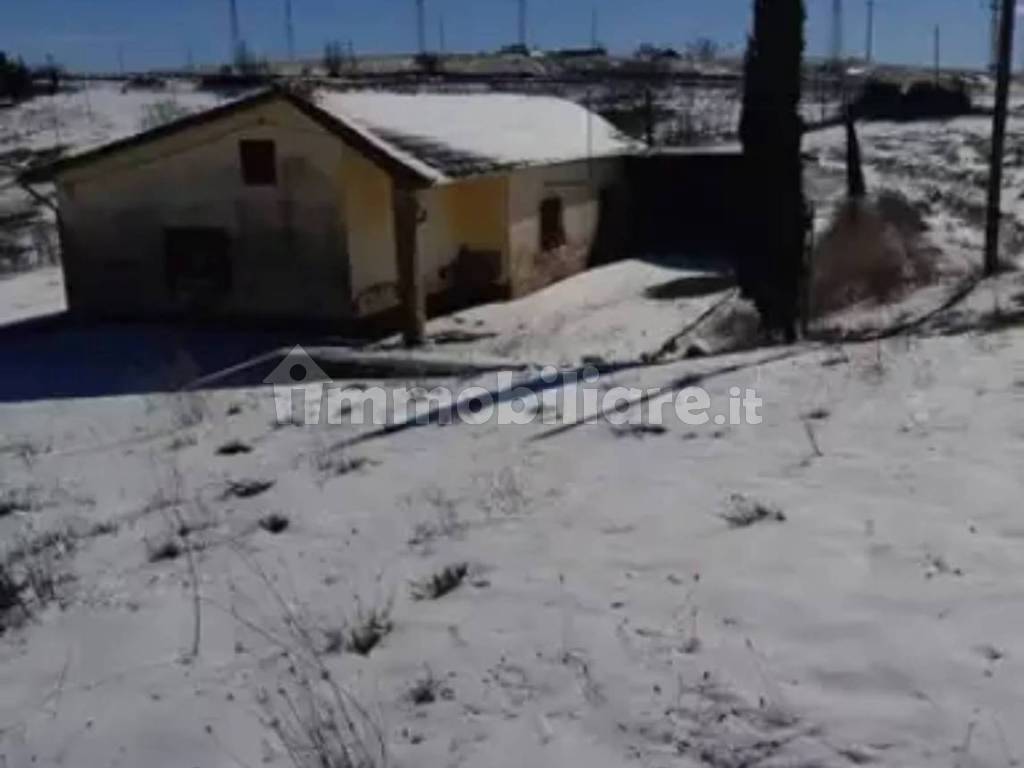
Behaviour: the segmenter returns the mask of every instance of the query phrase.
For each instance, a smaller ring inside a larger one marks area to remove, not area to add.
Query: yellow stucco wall
[[[342,318],[350,314],[350,278],[345,208],[342,203],[343,147],[336,139],[284,101],[266,103],[116,154],[60,175],[58,186],[70,307],[107,314],[170,314],[180,309],[167,289],[164,262],[164,234],[167,227],[210,227],[224,230],[231,239],[232,286],[229,294],[218,302],[213,314]],[[246,187],[241,178],[238,144],[241,139],[270,139],[276,143],[278,185],[271,187]]]
[[[623,162],[616,158],[605,158],[549,166],[521,169],[512,173],[509,180],[508,210],[509,222],[509,265],[511,294],[519,297],[587,268],[602,220],[601,193],[622,184]],[[545,252],[541,249],[541,233],[540,210],[542,201],[549,197],[559,197],[563,204],[563,220],[567,244],[557,250]]]
[[[351,288],[355,312],[361,316],[370,316],[397,306],[399,302],[398,275],[395,253],[394,219],[392,204],[392,181],[384,171],[356,151],[345,146],[338,180],[348,223],[348,246],[351,259]]]
[[[497,253],[503,265],[507,263],[508,242],[507,213],[508,180],[504,175],[467,180],[422,191],[419,197],[424,216],[418,232],[418,251],[425,289],[428,294],[440,294],[452,289],[458,277],[453,272],[453,267],[462,249],[478,253]],[[507,276],[503,268],[499,281],[506,282]]]

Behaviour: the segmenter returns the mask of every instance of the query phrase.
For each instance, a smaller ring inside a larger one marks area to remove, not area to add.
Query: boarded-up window
[[[240,161],[244,183],[248,186],[273,186],[277,184],[276,146],[272,140],[244,140],[239,142]]]
[[[560,247],[566,244],[563,202],[560,197],[551,197],[543,200],[540,209],[540,227],[541,239],[540,246],[542,251],[549,251]]]
[[[223,297],[230,291],[232,281],[230,255],[230,237],[226,231],[218,228],[190,227],[186,228],[169,228],[165,230],[165,263],[167,287],[170,294],[177,300],[192,306],[200,306]]]

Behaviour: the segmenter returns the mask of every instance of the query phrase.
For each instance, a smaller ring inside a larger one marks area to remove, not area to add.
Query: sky
[[[35,64],[50,54],[63,65],[76,70],[116,71],[121,57],[127,70],[183,66],[191,59],[197,64],[218,64],[229,57],[229,0],[1,0],[0,48]],[[599,40],[615,52],[627,52],[644,42],[680,47],[698,37],[709,37],[736,51],[742,50],[750,14],[751,0],[529,0],[529,43],[544,48],[586,45],[590,42],[592,14],[597,13]],[[931,64],[935,24],[942,29],[943,62],[951,67],[983,66],[989,58],[989,17],[985,0],[876,0],[875,59],[892,63]],[[327,40],[351,41],[357,53],[412,51],[416,46],[414,0],[293,0],[297,52],[319,57]],[[515,40],[517,11],[515,0],[426,0],[429,39],[436,48],[443,16],[447,51],[484,51]],[[283,0],[238,0],[243,37],[257,54],[275,59],[287,52]],[[832,0],[808,0],[808,53],[822,55],[830,49]],[[866,39],[866,0],[844,0],[844,34],[846,55],[863,56]]]

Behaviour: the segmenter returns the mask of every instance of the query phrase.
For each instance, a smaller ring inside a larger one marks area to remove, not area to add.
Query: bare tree
[[[689,59],[696,62],[707,63],[715,61],[720,56],[720,45],[713,39],[705,37],[700,37],[687,44],[686,49],[686,54]]]

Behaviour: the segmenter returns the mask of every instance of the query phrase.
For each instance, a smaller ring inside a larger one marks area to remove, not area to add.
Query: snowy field
[[[1024,393],[1024,337],[1012,324],[1024,302],[1024,283],[1014,274],[983,288],[957,314],[938,317],[922,336],[844,348],[800,347],[640,368],[603,379],[601,386],[680,387],[697,375],[718,400],[734,386],[756,388],[765,401],[761,426],[636,429],[601,422],[561,431],[549,425],[425,427],[375,436],[367,426],[276,427],[271,392],[255,386],[166,395],[144,380],[94,395],[1,404],[3,491],[12,509],[0,522],[3,547],[31,552],[55,583],[52,603],[0,639],[0,751],[11,768],[30,765],[256,766],[288,764],[266,721],[259,693],[288,681],[286,618],[301,616],[333,677],[362,702],[384,734],[394,765],[539,766],[811,765],[1011,766],[1023,755],[1024,649],[1017,585],[1024,577],[1020,500]],[[387,632],[365,657],[338,640],[375,610],[387,612]],[[416,599],[412,584],[464,563],[468,570],[452,592],[439,599]],[[781,519],[736,518],[736,493],[781,512]],[[957,323],[980,328],[998,294],[1010,326],[959,334]],[[195,619],[192,567],[199,583],[200,654],[189,660]],[[7,348],[38,365],[23,339],[6,330]],[[276,536],[264,528],[273,515],[289,522]]]
[[[77,81],[70,84],[73,90],[52,96],[42,96],[10,109],[0,111],[0,152],[15,150],[43,151],[63,146],[69,152],[83,151],[139,131],[144,127],[147,117],[156,104],[174,101],[185,114],[215,105],[221,101],[216,95],[196,90],[189,84],[172,81],[162,90],[124,90],[121,83]]]
[[[1019,585],[1024,583],[1024,523],[1020,518],[1024,446],[1024,277],[1007,272],[907,334],[872,343],[765,348],[693,360],[682,359],[691,342],[717,352],[730,323],[702,326],[670,348],[664,342],[730,298],[730,288],[680,264],[635,260],[594,270],[519,301],[480,307],[430,323],[431,357],[458,362],[507,361],[525,381],[542,365],[606,364],[599,386],[677,391],[699,383],[720,407],[734,387],[755,389],[764,402],[762,425],[634,425],[642,403],[594,423],[556,425],[565,404],[533,403],[541,418],[516,426],[429,425],[392,432],[330,414],[337,425],[280,427],[261,369],[195,390],[184,386],[206,373],[286,344],[282,338],[154,328],[71,328],[40,320],[63,308],[62,278],[53,267],[0,278],[0,561],[30,579],[29,618],[0,633],[0,766],[271,768],[291,765],[273,722],[289,721],[290,702],[310,722],[299,678],[311,663],[358,703],[369,744],[379,732],[392,766],[716,768],[879,765],[1009,768],[1024,759],[1024,626]],[[861,133],[870,186],[898,188],[926,213],[931,238],[963,275],[977,265],[983,119],[864,127]],[[154,95],[109,93],[89,102],[107,134],[82,118],[81,146],[135,126]],[[808,138],[815,201],[827,209],[841,194],[842,132],[827,131]],[[0,147],[45,149],[53,137],[41,119],[1,112]],[[343,381],[351,387],[496,387],[494,374]],[[938,285],[909,298],[901,309],[922,315],[940,305],[958,281],[955,269]],[[1007,202],[1016,224],[1024,171],[1011,152]],[[895,316],[861,307],[883,324]],[[1015,117],[1010,147],[1024,137]]]
[[[911,201],[930,223],[933,238],[942,243],[944,251],[978,255],[983,247],[986,188],[992,118],[978,116],[939,121],[900,123],[875,122],[858,124],[858,130],[869,190],[896,190]],[[1016,260],[1024,248],[1024,118],[1015,114],[1009,119],[1004,179],[1004,234],[1010,257]],[[845,195],[845,129],[838,127],[810,134],[804,140],[804,150],[816,163],[811,172],[821,213],[830,212],[830,205]]]

